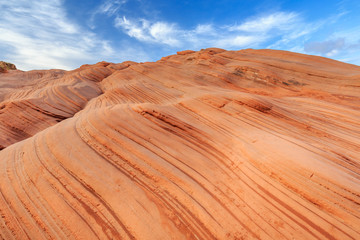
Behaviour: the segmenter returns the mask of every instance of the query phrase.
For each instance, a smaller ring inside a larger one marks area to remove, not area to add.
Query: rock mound
[[[4,73],[8,71],[9,70],[16,70],[16,66],[14,64],[2,61],[0,61],[0,73]]]
[[[142,63],[126,62],[118,64],[103,62],[93,65],[85,65],[73,71],[54,70],[21,72],[15,71],[0,75],[0,144],[4,149],[0,151],[0,239],[360,239],[360,67],[328,59],[282,51],[266,50],[253,50],[229,51],[213,48],[199,51],[184,51],[155,62]]]

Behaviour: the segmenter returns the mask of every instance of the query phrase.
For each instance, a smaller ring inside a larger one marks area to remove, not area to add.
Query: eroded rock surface
[[[9,69],[10,70],[16,70],[16,66],[14,64],[2,61],[0,61],[0,73],[7,73]]]
[[[198,52],[186,51],[163,58],[159,62],[114,64],[103,62],[93,65],[85,65],[74,71],[51,70],[23,72],[19,70],[0,75],[0,144],[4,149],[0,153],[0,238],[5,239],[360,239],[360,67],[324,58],[272,50],[257,50],[225,51],[221,49],[206,49]]]

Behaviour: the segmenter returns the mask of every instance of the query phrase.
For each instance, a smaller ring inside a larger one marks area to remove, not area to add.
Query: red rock
[[[193,53],[195,53],[195,51],[191,50],[185,50],[183,51],[178,51],[177,54],[180,55],[185,55]]]
[[[52,70],[23,72],[15,71],[0,75],[0,144],[6,148],[0,151],[0,238],[5,239],[360,239],[360,90],[360,67],[324,58],[275,50],[255,50],[227,51],[219,49],[206,49],[194,53],[168,56],[157,62],[137,64],[132,62],[116,64],[102,62],[94,65],[87,65],[73,71]]]
[[[9,69],[10,70],[16,70],[16,66],[14,64],[2,61],[0,61],[0,73],[7,73]]]

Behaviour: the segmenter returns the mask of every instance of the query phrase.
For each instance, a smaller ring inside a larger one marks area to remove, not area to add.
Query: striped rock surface
[[[115,64],[103,62],[93,65],[87,65],[73,71],[53,70],[24,72],[16,70],[0,75],[0,235],[0,239],[328,239],[360,239],[360,67],[324,58],[272,50],[256,50],[226,51],[219,49],[206,49],[198,52],[186,51],[163,58],[156,62]]]

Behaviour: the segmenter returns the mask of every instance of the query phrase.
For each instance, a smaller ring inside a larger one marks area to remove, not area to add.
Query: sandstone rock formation
[[[257,50],[225,51],[221,49],[206,49],[198,52],[184,51],[155,62],[140,63],[128,62],[117,64],[103,62],[93,65],[85,65],[73,71],[53,70],[23,72],[19,70],[0,75],[0,144],[4,149],[0,151],[0,239],[360,239],[360,67],[324,58],[273,50]]]
[[[0,73],[5,73],[9,71],[7,70],[16,70],[16,66],[14,64],[5,62],[4,61],[0,61]]]

